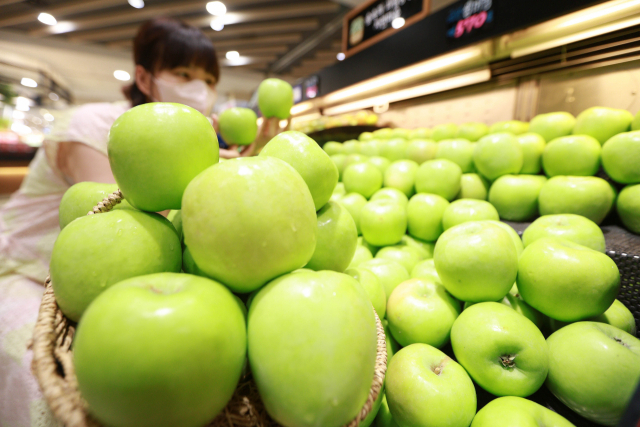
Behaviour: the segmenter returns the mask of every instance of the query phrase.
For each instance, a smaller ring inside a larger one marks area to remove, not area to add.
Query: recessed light
[[[224,28],[224,22],[222,18],[220,17],[216,17],[211,20],[210,25],[211,28],[216,31],[222,31]]]
[[[45,24],[48,25],[53,25],[57,24],[57,19],[50,14],[46,13],[40,13],[37,18],[40,22]]]
[[[57,101],[59,100],[59,96],[56,93],[52,92],[49,94],[49,98],[53,101]]]
[[[336,56],[339,61],[343,61],[345,58],[346,57],[344,53],[342,52],[341,52],[336,55],[338,56]]]
[[[44,119],[47,121],[54,121],[54,116],[52,114],[48,113],[47,113],[43,115]]]
[[[226,6],[220,1],[211,1],[213,2],[208,2],[206,6],[206,10],[212,15],[217,16],[221,16],[225,14],[227,10]]]
[[[393,28],[396,29],[400,28],[405,25],[405,19],[401,17],[397,17],[391,23]]]
[[[129,5],[137,9],[145,8],[144,7],[145,5],[144,0],[128,0]]]
[[[115,70],[113,74],[116,79],[122,81],[129,81],[131,78],[129,73],[125,71],[121,70]]]
[[[26,77],[21,79],[21,84],[24,86],[34,88],[38,86],[37,82],[34,80],[30,78],[26,78]]]
[[[240,56],[240,55],[238,51],[228,51],[225,56],[226,56],[226,59],[231,60],[235,60],[239,58]]]

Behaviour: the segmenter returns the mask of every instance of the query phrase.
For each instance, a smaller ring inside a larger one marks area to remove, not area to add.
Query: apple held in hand
[[[435,126],[432,130],[432,134],[431,138],[436,142],[442,140],[454,138],[458,130],[458,125],[451,123],[446,124],[442,124]]]
[[[293,90],[290,84],[282,80],[274,78],[270,78],[262,81],[258,89],[258,106],[263,115],[268,118],[272,117],[276,117],[282,120],[287,119],[290,115],[290,111],[293,104]]]
[[[624,188],[618,196],[616,205],[618,214],[625,227],[634,233],[640,234],[640,184],[636,185],[631,185]]]
[[[575,125],[572,133],[576,135],[588,135],[593,137],[603,144],[610,138],[617,134],[629,131],[633,118],[632,114],[625,110],[601,107],[592,107],[582,112],[577,116]]]
[[[73,346],[75,372],[82,397],[87,401],[90,413],[103,424],[130,427],[155,427],[160,425],[201,426],[211,421],[225,406],[232,396],[243,369],[247,345],[245,318],[239,303],[230,291],[216,281],[185,274],[161,273],[132,278],[121,282],[105,291],[92,303],[79,323]]]
[[[380,156],[384,157],[392,162],[404,159],[407,149],[408,144],[406,139],[400,138],[394,138],[384,142],[380,144]]]
[[[358,235],[355,223],[348,211],[339,203],[330,201],[317,212],[317,241],[314,253],[309,261],[304,268],[317,271],[324,270],[331,270],[339,272],[343,272],[348,266],[353,258],[356,248]]]
[[[383,177],[379,170],[374,166],[369,163],[363,162],[350,165],[345,169],[343,179],[345,190],[349,193],[357,193],[368,199],[377,191],[382,187]]]
[[[489,193],[489,201],[496,209],[501,219],[512,221],[526,221],[538,216],[538,198],[541,188],[547,180],[544,176],[536,175],[503,175],[492,184]]]
[[[449,201],[453,200],[460,191],[462,172],[461,168],[455,163],[445,159],[425,161],[417,170],[415,178],[415,188],[417,193],[425,193],[436,194],[444,198]]]
[[[343,151],[343,147],[342,143],[334,141],[327,141],[322,147],[323,150],[330,156],[332,156],[338,154],[344,154]]]
[[[486,200],[488,195],[489,188],[489,184],[485,178],[478,174],[473,173],[462,174],[461,181],[461,186],[457,197],[461,199],[471,199]]]
[[[540,215],[563,214],[575,214],[584,216],[598,224],[602,222],[612,208],[616,196],[613,188],[604,179],[597,177],[556,176],[548,180],[541,188],[538,200]]]
[[[90,182],[80,182],[71,186],[64,194],[60,203],[59,212],[59,221],[60,229],[62,229],[71,222],[80,217],[85,216],[100,202],[109,195],[115,192],[118,188],[116,184],[109,184]],[[113,209],[132,208],[124,199],[120,204],[116,205]]]
[[[388,299],[394,289],[401,283],[410,279],[410,277],[406,269],[397,262],[384,259],[375,258],[373,260],[361,263],[359,267],[361,269],[365,269],[373,273],[384,287],[386,297]]]
[[[366,160],[368,162],[375,166],[384,175],[385,172],[391,163],[388,159],[383,157],[377,156],[373,156]]]
[[[423,258],[419,249],[410,246],[400,245],[388,246],[380,249],[376,255],[376,258],[381,259],[386,259],[400,263],[409,273]]]
[[[355,268],[349,268],[344,272],[358,281],[362,286],[366,292],[374,308],[380,319],[386,318],[386,309],[387,299],[384,288],[376,276],[370,270]]]
[[[610,177],[617,182],[625,184],[635,184],[640,183],[640,132],[636,131],[615,135],[606,142],[602,148],[602,163],[605,170]]]
[[[490,402],[478,412],[471,423],[471,427],[503,427],[526,426],[567,427],[576,427],[560,415],[533,401],[519,397],[513,396],[504,396]]]
[[[118,186],[129,203],[137,209],[154,212],[170,209],[180,209],[185,189],[192,179],[209,167],[219,162],[219,148],[215,131],[205,116],[192,108],[181,104],[167,103],[148,103],[134,107],[120,116],[111,127],[107,148],[110,166]]]
[[[219,117],[219,128],[221,136],[227,143],[237,145],[248,145],[254,142],[258,133],[257,116],[251,109],[246,108],[234,107],[226,110],[221,113]]]
[[[473,156],[475,167],[483,176],[492,181],[503,175],[520,173],[524,162],[524,157],[522,148],[515,137],[509,133],[494,133],[486,136],[479,140],[476,144]]]
[[[408,159],[414,161],[418,164],[421,164],[428,160],[434,159],[437,151],[438,145],[435,141],[431,140],[423,139],[414,139],[410,140],[407,146],[406,157]]]
[[[407,215],[404,207],[390,200],[378,200],[369,202],[361,209],[360,223],[362,234],[365,240],[370,243],[377,246],[384,246],[393,245],[399,242],[406,233],[407,225]]]
[[[490,202],[474,199],[460,199],[452,202],[444,211],[442,217],[442,225],[445,230],[455,226],[466,222],[488,220],[493,220],[498,221],[500,217],[495,207]]]
[[[519,135],[525,133],[529,131],[529,124],[530,123],[516,120],[511,120],[509,121],[503,121],[497,122],[492,125],[489,130],[489,134],[504,133],[510,133],[514,135]]]
[[[342,197],[339,202],[351,215],[356,225],[358,235],[362,235],[360,228],[360,212],[361,210],[367,202],[367,199],[359,193],[351,193]]]
[[[523,242],[525,247],[542,238],[547,237],[555,237],[565,239],[600,252],[605,252],[605,240],[603,232],[598,225],[584,216],[571,214],[560,214],[556,215],[546,215],[537,219],[527,227],[523,234]]]
[[[600,143],[593,137],[586,135],[571,135],[558,138],[548,142],[545,148],[542,159],[544,171],[547,176],[551,177],[559,175],[582,176],[592,176],[596,174],[600,167],[600,158],[602,149]]]
[[[538,174],[541,169],[542,156],[546,145],[545,140],[539,135],[535,133],[524,133],[515,137],[523,151],[523,165],[521,171],[518,173],[525,174]]]
[[[489,133],[489,128],[486,124],[478,122],[467,122],[469,123],[464,123],[458,127],[458,130],[455,136],[457,138],[462,138],[472,142],[475,142]]]
[[[539,135],[547,142],[557,138],[571,134],[575,125],[576,121],[575,117],[571,114],[567,112],[554,112],[550,113],[537,115],[530,121],[529,132],[535,133]],[[537,173],[535,172],[525,172],[528,173]]]
[[[473,161],[474,144],[465,139],[450,139],[442,141],[438,144],[435,159],[447,159],[457,164],[461,169],[463,173],[469,173],[474,171],[475,169]]]
[[[412,197],[407,206],[408,228],[408,233],[412,236],[427,241],[436,241],[443,231],[442,220],[444,213],[450,204],[445,198],[435,194],[417,194]]]
[[[418,168],[418,164],[411,160],[399,160],[391,163],[384,173],[384,187],[397,189],[403,192],[407,197],[411,197],[414,193],[415,176]]]

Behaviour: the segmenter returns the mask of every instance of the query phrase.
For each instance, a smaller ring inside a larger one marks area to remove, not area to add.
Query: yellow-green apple
[[[380,170],[381,173],[384,174],[386,170],[392,162],[386,158],[378,156],[373,156],[366,160]]]
[[[536,427],[540,426],[551,427],[575,427],[573,424],[560,415],[545,407],[537,403],[530,400],[515,396],[504,396],[491,401],[478,412],[471,423],[471,427]]]
[[[317,212],[317,230],[316,235],[317,241],[314,253],[311,258],[305,266],[305,268],[317,271],[324,270],[330,270],[339,272],[343,272],[349,265],[354,256],[356,248],[358,235],[355,222],[347,209],[337,202],[330,201]]]
[[[248,353],[251,370],[267,412],[278,423],[287,426],[341,426],[350,422],[362,408],[367,399],[372,382],[377,350],[377,330],[374,310],[365,290],[355,279],[345,274],[328,271],[316,272],[300,272],[279,277],[261,289],[251,303],[248,318]]]
[[[380,144],[380,156],[384,157],[388,159],[392,162],[404,159],[406,152],[408,144],[406,139],[400,138],[394,138],[386,141]]]
[[[576,214],[584,216],[598,224],[602,222],[613,206],[616,196],[615,192],[611,185],[601,178],[597,177],[556,176],[549,179],[541,188],[538,199],[540,215],[561,214]]]
[[[460,199],[452,202],[444,209],[442,216],[442,228],[446,230],[462,223],[485,220],[493,220],[498,221],[500,217],[495,207],[490,203],[486,201],[474,199]]]
[[[392,138],[396,138],[409,139],[410,135],[412,131],[408,129],[402,128],[393,128],[392,131],[391,136]]]
[[[358,140],[361,141],[367,141],[371,140],[375,138],[372,132],[363,132],[358,136]]]
[[[548,142],[554,139],[571,134],[576,123],[575,117],[571,114],[567,112],[550,112],[552,113],[540,114],[534,117],[530,122],[529,131],[540,135],[544,140]],[[534,172],[526,172],[529,173],[536,173]]]
[[[290,115],[290,111],[293,104],[293,90],[290,84],[282,80],[274,78],[269,78],[262,81],[258,89],[258,106],[263,115],[268,118],[272,117],[276,117],[280,119],[287,119]]]
[[[248,108],[235,107],[227,109],[220,114],[219,119],[219,130],[222,137],[228,144],[243,145],[248,145],[254,142],[258,132],[257,117],[254,111]]]
[[[473,173],[462,174],[461,181],[461,186],[457,198],[464,199],[471,199],[486,200],[488,195],[489,184],[485,178],[478,174]]]
[[[496,209],[501,219],[512,221],[526,221],[538,216],[538,197],[541,189],[547,179],[543,176],[539,175],[503,175],[494,181],[490,188],[488,200]]]
[[[475,166],[479,173],[491,181],[492,181],[503,175],[520,173],[524,161],[523,150],[514,135],[507,133],[496,133],[485,136],[476,143],[473,156]]]
[[[428,128],[417,128],[413,130],[412,130],[409,135],[409,139],[430,139],[432,135],[432,130]]]
[[[542,161],[544,171],[547,176],[551,177],[559,175],[582,176],[592,176],[596,174],[600,168],[600,160],[602,148],[599,142],[593,137],[586,135],[570,135],[557,138],[548,142],[543,152]]]
[[[375,427],[398,427],[398,424],[394,421],[390,411],[388,405],[386,397],[386,393],[383,394],[381,404],[373,424],[371,424]]]
[[[386,318],[386,308],[387,300],[384,288],[375,274],[368,270],[359,268],[349,268],[344,272],[358,281],[367,293],[368,297],[380,319]]]
[[[489,133],[489,128],[486,124],[479,122],[468,122],[460,125],[455,136],[457,138],[463,138],[471,142],[475,142]]]
[[[158,214],[128,209],[122,209],[104,213],[80,217],[66,226],[59,235],[53,247],[50,268],[52,284],[57,303],[63,313],[73,321],[78,321],[91,302],[106,289],[125,279],[148,274],[164,272],[180,272],[182,264],[182,248],[176,231],[167,219]]]
[[[351,153],[353,154],[348,154],[345,160],[345,166],[344,164],[345,169],[352,164],[360,163],[368,161],[368,157],[364,155],[355,153]]]
[[[104,291],[90,306],[80,321],[73,343],[74,366],[79,388],[92,416],[105,425],[114,425],[126,427],[153,427],[161,425],[200,426],[207,424],[222,410],[233,395],[244,365],[247,345],[245,317],[239,303],[231,292],[222,285],[211,280],[187,274],[160,273],[127,279]]]
[[[348,140],[344,142],[343,143],[343,153],[346,154],[359,154],[360,150],[361,142],[357,140]]]
[[[515,281],[518,270],[518,252],[508,232],[496,225],[488,222],[476,221],[461,224],[446,230],[440,237],[436,243],[434,254],[434,261],[438,275],[448,292],[458,299],[464,301],[476,302],[487,301],[497,301],[503,298],[509,291]]]
[[[523,165],[520,173],[525,174],[538,174],[541,169],[542,156],[546,145],[545,140],[539,135],[535,133],[524,133],[526,134],[517,135],[516,138],[522,149],[523,153]]]
[[[385,199],[394,201],[401,205],[405,207],[407,206],[409,200],[403,191],[402,193],[399,189],[388,187],[386,187],[379,190],[371,196],[370,200],[372,201]]]
[[[501,133],[510,133],[514,135],[519,135],[525,133],[529,131],[529,123],[517,120],[511,120],[507,121],[502,121],[494,123],[490,128],[489,131],[490,134]]]
[[[519,292],[516,284],[515,283],[510,292],[502,299],[501,303],[510,307],[533,322],[538,328],[542,332],[546,331],[549,323],[550,319],[546,316],[526,303]]]
[[[384,288],[387,299],[398,285],[410,278],[409,274],[405,268],[397,262],[385,259],[375,258],[372,260],[364,262],[359,265],[359,269],[365,269],[373,273],[378,279]]]
[[[602,148],[602,163],[605,170],[610,177],[617,182],[624,184],[635,184],[640,183],[640,131],[634,131],[616,135],[606,141]]]
[[[394,354],[398,352],[401,346],[396,342],[391,333],[388,326],[388,322],[385,318],[380,322],[382,323],[385,335],[385,339],[387,354],[387,367]]]
[[[349,193],[341,198],[339,202],[351,215],[356,225],[358,235],[362,235],[360,228],[360,212],[362,208],[367,203],[367,199],[359,193]]]
[[[330,156],[332,156],[338,154],[344,154],[343,151],[343,147],[342,143],[334,141],[327,141],[322,147],[325,152]]]
[[[576,135],[589,135],[593,137],[603,144],[610,138],[617,134],[629,131],[634,116],[629,112],[625,110],[602,107],[592,107],[580,113],[577,117],[572,133]]]
[[[384,187],[391,188],[395,188],[403,192],[407,197],[411,197],[414,193],[415,177],[419,164],[411,160],[398,160],[391,163],[384,173]]]
[[[437,151],[438,145],[435,141],[431,140],[423,139],[413,139],[409,141],[407,146],[406,157],[408,159],[414,161],[418,164],[421,164],[426,161],[434,159]]]
[[[116,184],[108,184],[92,182],[80,182],[71,186],[64,194],[60,203],[59,212],[59,221],[60,229],[62,229],[73,220],[82,216],[86,216],[96,205],[109,195],[115,192],[118,188]],[[132,208],[124,199],[120,204],[116,205],[114,209]]]
[[[381,259],[385,259],[397,262],[403,266],[409,273],[423,258],[421,252],[419,249],[410,246],[402,245],[396,245],[394,246],[388,246],[380,249],[376,255],[376,258]]]
[[[346,166],[346,160],[347,156],[344,154],[332,154],[334,155],[330,155],[330,157],[332,161],[338,170],[339,172],[339,181],[342,181],[342,178],[343,172]]]
[[[182,270],[186,273],[198,276],[206,277],[206,274],[199,269],[192,257],[188,247],[185,246],[183,251],[182,264]]]
[[[378,156],[379,152],[379,148],[380,142],[377,140],[370,140],[362,142],[361,141],[360,149],[360,153],[367,156]]]
[[[435,242],[444,230],[442,224],[443,214],[450,204],[445,198],[435,194],[427,194],[421,193],[413,196],[407,205],[408,233],[413,237],[423,240]]]
[[[447,159],[459,165],[463,173],[470,173],[474,171],[473,155],[474,153],[474,144],[465,139],[458,138],[456,139],[449,139],[440,141],[437,146],[435,159]]]
[[[456,359],[464,367],[475,382],[488,392],[497,396],[513,396],[526,397],[537,391],[544,383],[549,367],[549,351],[543,335],[533,322],[505,305],[494,302],[481,302],[465,309],[455,321],[451,330],[451,342]]]
[[[564,239],[553,237],[540,238],[527,246],[520,257],[517,281],[519,292],[527,303],[546,315],[554,319],[569,322],[587,319],[604,313],[616,298],[620,285],[620,274],[614,261],[603,253]]]
[[[416,249],[419,251],[421,259],[426,259],[433,258],[433,254],[435,243],[431,242],[424,241],[410,236],[408,235],[404,235],[399,245],[408,246]]]
[[[167,218],[172,224],[176,231],[182,244],[184,237],[182,223],[182,215],[180,210],[173,210],[168,213]]]
[[[407,346],[416,343],[428,344],[434,347],[440,348],[449,342],[451,327],[461,311],[460,302],[449,295],[443,286],[432,279],[414,278],[399,284],[394,290],[387,301],[387,319],[389,323],[389,328],[393,336],[400,345]]]
[[[368,199],[377,191],[382,187],[383,177],[380,171],[374,166],[367,162],[362,162],[349,165],[345,170],[343,174],[343,182],[347,193],[357,193]]]
[[[612,305],[601,315],[592,317],[586,320],[593,322],[605,323],[613,326],[635,336],[637,331],[635,318],[631,312],[623,303],[616,299]],[[571,323],[569,322],[564,322],[553,319],[549,319],[549,325],[552,332],[554,332]]]
[[[390,139],[392,134],[392,129],[390,128],[382,128],[376,130],[372,132],[375,138],[382,139]]]
[[[453,200],[460,191],[462,172],[461,168],[455,163],[449,160],[442,159],[436,160],[429,160],[420,165],[416,173],[415,180],[415,188],[417,193],[427,193],[436,194],[441,196],[449,201]]]
[[[370,253],[371,253],[374,257],[380,248],[379,246],[375,246],[368,242],[361,236],[358,237],[358,243],[357,241],[358,246],[362,246],[368,249]]]
[[[439,350],[426,344],[413,344],[402,349],[394,355],[387,370],[385,384],[385,392],[392,418],[400,426],[459,427],[469,426],[475,414],[477,402],[475,388],[465,369]]]
[[[332,193],[332,195],[330,199],[332,201],[339,201],[342,197],[346,195],[346,192],[344,184],[342,182],[338,182],[335,187]]]
[[[306,183],[297,171],[287,163],[275,157],[260,156],[238,159],[218,164],[208,169],[192,181],[185,192],[182,213],[185,242],[198,266],[209,276],[223,283],[235,292],[248,293],[260,287],[273,278],[302,267],[312,258],[316,244],[317,220],[313,199]],[[244,268],[248,263],[253,267]]]
[[[443,124],[437,125],[432,129],[432,133],[431,137],[435,142],[443,140],[454,138],[458,130],[458,126],[452,122],[447,124]]]
[[[129,203],[137,209],[154,212],[170,209],[180,209],[184,190],[194,177],[209,167],[219,162],[219,148],[215,131],[205,116],[193,108],[181,104],[169,103],[148,103],[134,107],[123,114],[115,121],[110,130],[107,147],[110,166],[119,188]]]
[[[630,185],[625,187],[620,193],[617,199],[616,206],[618,214],[625,227],[634,233],[640,234],[640,184],[635,185]]]
[[[572,241],[579,244],[600,252],[605,252],[605,240],[603,232],[598,225],[584,216],[572,214],[560,214],[556,215],[546,215],[539,218],[532,222],[525,230],[522,238],[525,248],[540,238],[549,237],[556,237]]]
[[[411,278],[419,278],[432,279],[439,283],[440,283],[440,280],[436,270],[433,258],[422,261],[415,266],[411,272]]]
[[[599,424],[609,426],[617,426],[640,380],[640,340],[629,334],[613,326],[595,322],[579,322],[567,326],[554,333],[547,339],[550,355],[549,373],[546,383],[547,388],[561,401],[579,415]]]
[[[631,130],[633,131],[640,130],[640,112],[638,113],[637,113],[632,122],[631,126]]]
[[[517,252],[519,257],[524,250],[524,246],[522,240],[518,234],[514,229],[514,228],[504,222],[492,220],[485,220],[485,221],[500,227],[508,233],[516,247]]]
[[[401,241],[406,232],[407,226],[407,216],[405,208],[392,200],[385,199],[368,202],[362,209],[360,215],[360,223],[362,234],[365,240],[370,243],[377,246],[386,246],[393,245]]]
[[[382,400],[384,396],[384,385],[378,395],[377,399],[373,403],[370,411],[366,417],[360,422],[359,427],[372,427],[382,404]]]
[[[360,245],[356,245],[356,250],[352,259],[348,267],[349,268],[356,268],[362,263],[369,260],[373,259],[371,252],[365,247]]]

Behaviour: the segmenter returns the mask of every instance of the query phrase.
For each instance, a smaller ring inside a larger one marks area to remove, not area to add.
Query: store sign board
[[[457,40],[463,38],[472,38],[471,36],[489,28],[494,24],[494,0],[463,0],[450,8],[447,15],[447,30],[446,34],[447,38]]]
[[[430,0],[371,0],[351,11],[346,15],[343,26],[343,51],[347,57],[378,42],[383,39],[422,19],[428,15]],[[392,23],[397,18],[402,18],[406,21],[401,28],[393,28]]]

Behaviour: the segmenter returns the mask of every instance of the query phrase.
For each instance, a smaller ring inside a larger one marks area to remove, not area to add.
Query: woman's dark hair
[[[219,65],[214,47],[210,39],[198,29],[178,20],[170,18],[158,18],[146,22],[141,25],[134,40],[133,51],[135,64],[140,65],[153,74],[165,69],[170,69],[180,66],[188,66],[193,65],[201,67],[214,76],[217,82],[219,78]],[[147,96],[139,90],[134,80],[133,84],[125,87],[123,91],[126,97],[136,106],[147,102]]]

